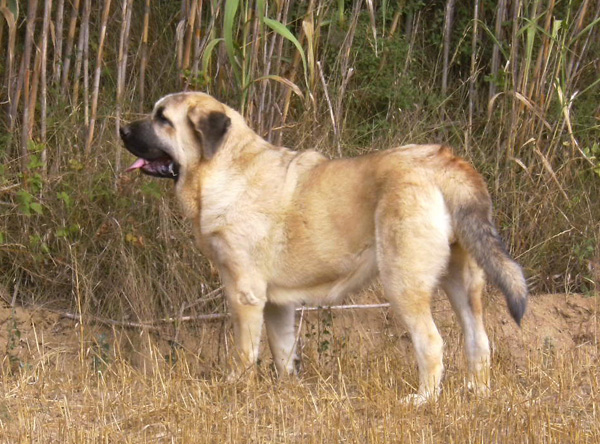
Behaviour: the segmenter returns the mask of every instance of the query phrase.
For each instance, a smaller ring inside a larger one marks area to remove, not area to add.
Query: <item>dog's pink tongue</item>
[[[144,166],[148,163],[145,159],[139,158],[132,164],[132,165],[125,170],[125,172],[129,172],[143,167]]]

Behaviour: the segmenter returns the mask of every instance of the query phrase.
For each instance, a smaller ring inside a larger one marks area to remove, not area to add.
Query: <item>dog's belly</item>
[[[277,304],[290,304],[329,305],[338,301],[346,295],[359,290],[369,283],[377,273],[375,253],[375,247],[371,246],[354,255],[354,260],[340,268],[336,273],[332,273],[331,264],[328,263],[330,274],[316,275],[307,275],[306,270],[296,270],[295,276],[290,276],[287,280],[285,275],[276,277],[269,282],[267,293],[268,300]],[[289,271],[294,275],[294,269]]]

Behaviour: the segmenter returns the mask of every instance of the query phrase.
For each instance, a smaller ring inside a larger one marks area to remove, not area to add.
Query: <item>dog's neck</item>
[[[225,158],[229,162],[245,164],[252,163],[259,160],[263,154],[273,151],[280,152],[283,150],[293,152],[286,148],[275,146],[263,138],[250,127],[242,116],[235,110],[229,108],[226,113],[232,122],[230,128],[223,141],[222,152],[217,153],[215,157],[220,156]]]

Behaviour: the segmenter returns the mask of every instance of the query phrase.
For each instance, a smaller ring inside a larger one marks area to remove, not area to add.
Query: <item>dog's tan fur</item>
[[[408,399],[418,402],[438,396],[443,367],[442,356],[443,343],[431,316],[430,303],[433,290],[440,285],[447,293],[463,328],[471,381],[475,390],[483,394],[489,389],[489,342],[483,326],[481,296],[484,285],[484,271],[505,293],[510,310],[518,323],[525,309],[527,289],[520,267],[506,254],[491,221],[491,202],[482,177],[465,161],[454,156],[449,148],[438,145],[410,145],[350,159],[329,160],[315,151],[298,152],[271,145],[249,128],[240,114],[205,93],[182,93],[167,96],[157,102],[151,124],[157,139],[180,168],[175,191],[185,215],[192,221],[195,237],[202,252],[212,261],[221,275],[233,321],[238,373],[257,362],[259,340],[264,320],[276,368],[281,375],[294,372],[295,346],[294,308],[300,303],[328,305],[380,275],[386,297],[411,332],[420,372],[419,392]],[[225,130],[212,134],[211,119],[216,116],[226,120]],[[166,125],[156,119],[157,108],[170,123]]]

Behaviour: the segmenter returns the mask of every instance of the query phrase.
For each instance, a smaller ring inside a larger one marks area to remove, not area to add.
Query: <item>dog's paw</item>
[[[432,396],[427,396],[418,393],[414,393],[407,396],[401,399],[401,403],[405,405],[409,405],[417,407],[421,406],[429,402],[435,401],[436,397]]]
[[[472,380],[471,380],[467,382],[467,388],[469,392],[473,393],[477,396],[482,397],[487,397],[490,395],[491,391],[489,385],[484,383],[479,382]]]
[[[245,369],[237,364],[233,369],[232,368],[226,377],[226,383],[247,383],[253,379],[257,373],[256,366],[251,366]]]
[[[297,376],[301,370],[301,361],[298,357],[294,357],[294,358],[287,360],[273,363],[273,366],[278,379],[292,378]]]

